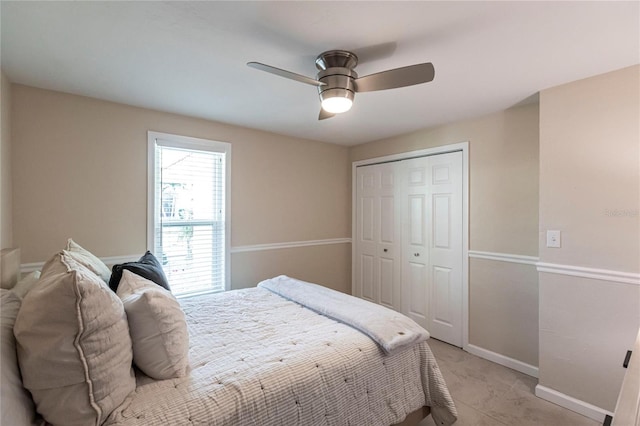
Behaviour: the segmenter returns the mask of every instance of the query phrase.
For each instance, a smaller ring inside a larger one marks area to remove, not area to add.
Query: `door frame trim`
[[[405,160],[410,159],[454,152],[462,152],[462,205],[463,214],[462,225],[462,295],[462,344],[465,351],[469,345],[469,228],[469,141],[462,142],[395,154],[356,161],[352,162],[352,287],[352,294],[355,294],[355,288],[356,282],[354,269],[356,262],[354,249],[356,240],[356,202],[357,176],[356,171],[357,167]]]

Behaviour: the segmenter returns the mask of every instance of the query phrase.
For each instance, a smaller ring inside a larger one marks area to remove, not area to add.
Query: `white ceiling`
[[[299,137],[347,145],[352,145],[502,110],[526,100],[542,89],[640,63],[640,2],[359,2],[16,2],[1,1],[1,67],[12,82],[182,114]],[[246,67],[248,61],[262,62],[314,78],[316,71],[313,61],[320,52],[332,49],[354,50],[362,59],[356,70],[360,76],[422,62],[432,62],[437,70],[434,82],[406,88],[357,94],[352,110],[329,120],[318,121],[319,103],[316,88]]]

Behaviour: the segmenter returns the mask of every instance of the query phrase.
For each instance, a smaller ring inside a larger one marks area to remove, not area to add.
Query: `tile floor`
[[[537,379],[475,356],[455,347],[431,338],[429,342],[457,408],[459,416],[456,426],[596,426],[600,423],[536,397],[534,393]],[[420,423],[420,426],[435,426],[433,420],[429,417]]]

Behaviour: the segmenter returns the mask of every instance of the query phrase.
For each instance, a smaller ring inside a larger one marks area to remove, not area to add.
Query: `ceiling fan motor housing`
[[[354,81],[357,77],[357,73],[351,69],[338,67],[329,68],[318,73],[317,79],[326,85],[318,86],[318,90],[321,100],[331,97],[346,97],[353,100],[356,92]]]
[[[320,54],[316,59],[316,67],[320,70],[316,77],[318,81],[326,84],[317,87],[321,101],[330,98],[340,97],[349,99],[353,101],[356,90],[354,80],[359,77],[353,69],[358,64],[358,59],[356,55],[350,52],[341,50],[332,50]]]

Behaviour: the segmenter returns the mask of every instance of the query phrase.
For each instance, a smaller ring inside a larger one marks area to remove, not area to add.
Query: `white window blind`
[[[229,144],[168,135],[153,138],[153,238],[152,251],[162,264],[174,295],[192,295],[198,293],[224,291],[228,286],[228,217],[227,213],[228,187],[227,158]]]

